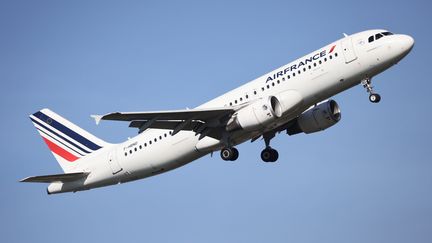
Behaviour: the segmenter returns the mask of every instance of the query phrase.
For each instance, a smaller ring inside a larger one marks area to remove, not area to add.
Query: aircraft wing
[[[196,109],[176,110],[164,111],[142,112],[116,112],[103,115],[99,116],[96,115],[92,116],[98,123],[97,119],[102,120],[133,121],[136,120],[144,121],[142,120],[151,120],[156,118],[156,120],[190,120],[188,119],[197,120],[201,120],[203,121],[233,113],[235,109],[225,108],[212,108],[210,109]]]
[[[78,180],[87,177],[89,173],[85,172],[80,172],[76,173],[58,174],[49,175],[37,176],[28,177],[21,180],[19,181],[22,182],[36,182],[43,183],[62,182],[68,182]]]
[[[219,132],[225,125],[226,120],[237,110],[231,108],[198,108],[194,109],[177,110],[163,111],[141,112],[116,112],[103,115],[92,115],[97,124],[102,120],[129,121],[130,123],[130,127],[138,128],[140,133],[149,128],[172,129],[174,134],[182,130],[194,131],[198,134],[206,134],[203,136],[210,136],[219,138],[223,135]]]

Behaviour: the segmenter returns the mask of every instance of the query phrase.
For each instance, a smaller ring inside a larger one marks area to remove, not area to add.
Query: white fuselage
[[[279,118],[268,129],[282,125],[295,118],[312,106],[358,84],[365,78],[371,78],[400,61],[412,48],[412,38],[405,35],[391,35],[369,43],[368,37],[384,30],[370,30],[348,36],[323,47],[311,53],[245,84],[198,107],[202,108],[225,107],[246,105],[260,99],[264,99],[270,96],[280,96],[285,94],[289,91],[294,91],[300,94],[303,100],[302,107],[292,114]],[[168,171],[189,163],[213,151],[220,150],[224,146],[219,140],[209,137],[199,140],[199,136],[192,131],[181,131],[171,136],[171,130],[155,129],[148,129],[139,135],[124,142],[105,147],[83,158],[80,164],[80,171],[91,172],[84,182],[59,185],[53,182],[47,190],[51,193],[82,190],[136,180]],[[233,134],[233,146],[258,136],[267,131],[263,130],[258,132],[252,132],[238,131]]]

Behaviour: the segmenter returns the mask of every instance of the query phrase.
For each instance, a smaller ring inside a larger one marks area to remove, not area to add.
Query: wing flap
[[[76,173],[58,174],[49,175],[35,176],[25,178],[19,181],[22,182],[35,182],[42,183],[63,182],[69,182],[81,179],[87,177],[89,173],[87,172],[80,172]]]

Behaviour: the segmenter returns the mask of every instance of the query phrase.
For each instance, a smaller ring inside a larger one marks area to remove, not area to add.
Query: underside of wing
[[[35,176],[25,178],[19,181],[22,182],[36,182],[43,183],[62,182],[68,182],[78,180],[87,177],[89,173],[85,172],[80,172],[76,173],[58,174],[49,175]]]
[[[96,117],[102,120],[118,120],[116,121],[152,120],[152,119],[169,121],[172,120],[200,120],[204,121],[215,118],[231,114],[235,111],[229,108],[212,108],[210,109],[193,109],[164,111],[142,112],[116,112]]]
[[[197,135],[200,134],[200,139],[205,136],[210,136],[219,139],[222,137],[222,132],[227,120],[236,110],[232,108],[210,108],[202,109],[199,108],[195,109],[178,110],[166,111],[142,112],[116,112],[103,115],[95,115],[91,116],[96,120],[96,124],[101,120],[130,121],[129,127],[139,128],[139,134],[149,128],[166,129],[171,129],[173,134],[183,130],[191,131],[195,131]]]
[[[178,120],[173,120],[169,121],[155,121],[150,124],[149,124],[148,128],[165,129],[171,129],[171,130],[175,129],[177,125],[184,121]],[[130,122],[129,127],[136,128],[140,128],[144,126],[147,122],[148,121],[139,121],[135,120]],[[190,122],[183,127],[182,130],[192,130],[196,127],[204,123],[200,122]]]

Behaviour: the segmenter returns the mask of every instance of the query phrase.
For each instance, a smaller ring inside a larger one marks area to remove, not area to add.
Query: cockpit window
[[[380,33],[379,33],[375,35],[375,39],[377,40],[383,37],[384,36]]]
[[[368,42],[370,43],[374,41],[375,40],[377,40],[385,36],[393,35],[393,33],[389,32],[383,32],[375,34],[375,36],[373,35],[368,38]]]

